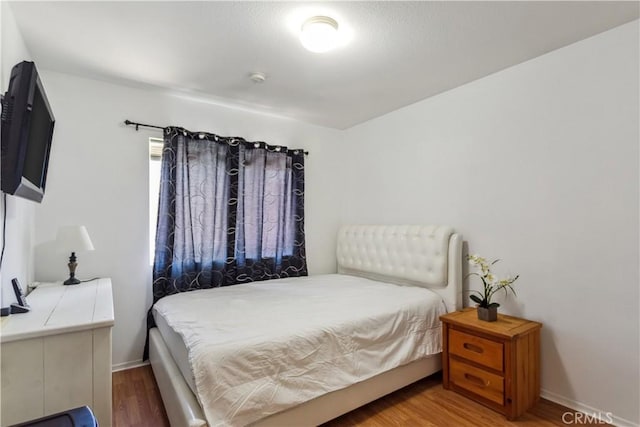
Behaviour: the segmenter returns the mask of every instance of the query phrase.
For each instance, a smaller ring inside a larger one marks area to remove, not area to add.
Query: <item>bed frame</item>
[[[394,226],[356,225],[342,227],[338,233],[337,256],[339,273],[359,276],[398,284],[427,287],[440,295],[448,312],[462,308],[462,237],[448,227],[426,226]],[[364,381],[330,393],[260,420],[251,425],[260,427],[291,425],[302,426],[319,425],[434,373],[441,369],[441,357],[439,353],[390,370]],[[197,400],[181,374],[158,330],[154,327],[150,332],[150,362],[172,427],[196,427],[207,426],[203,412]]]

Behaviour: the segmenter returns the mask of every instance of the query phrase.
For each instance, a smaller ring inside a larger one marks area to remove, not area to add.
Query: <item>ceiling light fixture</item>
[[[326,16],[315,16],[306,20],[303,24],[301,28],[300,40],[302,44],[307,50],[318,53],[326,52],[336,47],[338,43],[338,24],[336,20]]]

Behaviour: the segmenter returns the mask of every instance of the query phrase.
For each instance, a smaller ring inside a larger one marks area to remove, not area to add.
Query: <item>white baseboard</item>
[[[136,361],[131,361],[112,365],[112,372],[115,372],[130,369],[144,366],[149,365],[149,361],[135,360]]]
[[[602,414],[601,420],[608,421],[607,416],[608,412],[590,406],[554,393],[542,388],[540,396],[543,398],[567,407],[574,410],[593,416],[593,415]],[[639,424],[617,416],[611,413],[610,418],[613,424],[618,427],[640,427]],[[573,422],[568,424],[578,425],[581,423]]]

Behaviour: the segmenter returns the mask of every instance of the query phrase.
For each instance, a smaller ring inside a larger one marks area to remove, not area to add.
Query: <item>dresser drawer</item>
[[[475,336],[453,329],[449,329],[449,353],[453,354],[501,372],[503,372],[503,344],[498,342]]]
[[[457,386],[467,390],[496,403],[500,405],[504,405],[504,379],[500,376],[483,370],[451,358],[450,363],[450,381]]]

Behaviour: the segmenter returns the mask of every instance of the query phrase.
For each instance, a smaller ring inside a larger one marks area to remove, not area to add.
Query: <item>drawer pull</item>
[[[482,353],[484,352],[483,348],[477,345],[470,343],[465,342],[463,345],[464,348],[470,351],[472,351],[478,353]]]
[[[489,380],[486,381],[479,377],[465,372],[464,376],[467,380],[479,386],[483,387],[487,387],[491,384]]]

